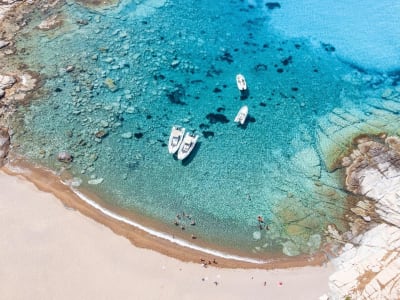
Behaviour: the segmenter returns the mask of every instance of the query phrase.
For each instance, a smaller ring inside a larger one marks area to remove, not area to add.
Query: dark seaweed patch
[[[328,43],[321,43],[321,45],[324,49],[325,51],[329,52],[333,52],[335,51],[335,47],[332,45]]]
[[[208,129],[210,126],[207,124],[201,123],[199,126],[200,129]]]
[[[150,120],[148,119],[152,119],[152,116],[151,115],[147,115],[146,118],[146,119]]]
[[[293,91],[297,91],[300,90],[296,87],[292,87],[291,90]]]
[[[128,169],[131,170],[135,170],[139,168],[139,161],[135,161],[131,162],[128,162],[127,165]]]
[[[136,133],[135,132],[134,137],[137,139],[141,139],[142,138],[144,134],[140,132]]]
[[[170,102],[174,104],[185,105],[187,104],[181,100],[184,97],[185,93],[185,91],[182,85],[176,85],[174,90],[170,92],[167,93],[167,96]]]
[[[212,131],[203,131],[202,133],[205,138],[214,137],[215,133]]]
[[[301,47],[301,45],[300,44],[296,44],[294,45],[296,49],[300,49]]]
[[[278,68],[277,71],[279,73],[283,73],[284,70],[282,68]]]
[[[266,107],[266,103],[262,102],[260,102],[259,105],[263,107]]]
[[[199,83],[203,83],[204,81],[200,79],[196,79],[198,80],[193,80],[192,79],[191,84]]]
[[[217,88],[214,88],[213,92],[216,93],[220,93],[222,90],[220,88],[216,87]]]
[[[161,80],[165,79],[165,76],[161,74],[157,75],[158,74],[154,75],[153,79],[154,78],[156,80]]]
[[[209,77],[214,77],[214,75],[218,75],[217,76],[221,74],[223,71],[220,69],[216,69],[214,65],[211,65],[210,69],[207,71],[206,76]]]
[[[210,113],[205,117],[208,119],[211,124],[220,123],[225,124],[223,123],[228,123],[229,121],[225,115],[221,114],[218,114]]]
[[[257,72],[262,71],[266,71],[268,68],[268,66],[264,64],[260,63],[256,65],[255,68],[255,69]]]
[[[55,90],[55,92],[61,92],[63,90],[61,88],[57,87]]]
[[[264,5],[270,10],[272,10],[277,8],[281,8],[281,6],[279,2],[268,2]]]
[[[219,55],[219,60],[228,62],[230,65],[233,61],[234,63],[233,57],[228,51],[224,51],[224,52],[220,57]]]
[[[290,56],[286,58],[281,60],[281,61],[284,66],[288,66],[287,65],[292,63],[292,56]]]
[[[217,110],[217,112],[224,112],[225,111],[225,107],[218,107]]]

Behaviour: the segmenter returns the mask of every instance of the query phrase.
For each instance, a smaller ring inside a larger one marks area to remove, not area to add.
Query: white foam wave
[[[103,207],[77,190],[76,189],[72,189],[76,195],[80,197],[81,199],[94,208],[100,211],[104,214],[112,218],[130,225],[135,227],[141,230],[158,238],[161,238],[178,245],[184,247],[202,252],[208,254],[226,259],[234,260],[256,264],[263,264],[268,263],[268,261],[233,255],[219,251],[201,247],[181,239],[176,238],[171,235],[157,231],[151,229],[131,220],[117,214]]]

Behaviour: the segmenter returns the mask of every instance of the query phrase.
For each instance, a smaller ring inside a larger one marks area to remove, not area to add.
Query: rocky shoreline
[[[398,272],[400,265],[400,258],[398,250],[400,246],[400,138],[384,134],[365,135],[355,138],[352,144],[354,148],[350,149],[346,146],[354,135],[341,130],[341,137],[331,135],[327,132],[321,132],[342,147],[341,151],[332,151],[338,153],[352,151],[343,157],[339,166],[332,166],[340,159],[340,155],[328,155],[328,147],[322,149],[320,153],[325,154],[326,164],[331,170],[336,167],[345,169],[345,188],[355,200],[349,216],[351,231],[344,233],[338,232],[333,223],[327,230],[332,242],[337,248],[340,254],[332,260],[338,270],[330,278],[331,291],[326,295],[325,299],[342,299],[346,297],[361,299],[391,299],[400,298],[400,276]],[[3,63],[0,69],[0,165],[7,163],[7,156],[12,146],[13,130],[9,128],[9,118],[19,105],[23,104],[40,84],[40,76],[20,66]],[[0,0],[0,19],[5,25],[0,40],[0,61],[6,62],[16,54],[13,39],[18,31],[25,25],[24,12],[34,9],[35,1],[11,0]],[[391,111],[400,108],[400,92],[392,91],[381,96]],[[43,30],[50,30],[62,24],[62,18],[54,14],[43,19],[39,26]],[[41,9],[47,10],[62,3],[58,0],[41,3]],[[87,1],[90,7],[104,1]],[[109,1],[108,5],[114,5],[119,1]],[[371,131],[359,129],[359,133]],[[346,122],[351,123],[351,117]]]
[[[335,299],[349,297],[353,299],[398,299],[400,295],[400,276],[398,271],[400,267],[400,257],[398,249],[400,248],[400,138],[396,136],[388,136],[382,134],[378,136],[360,136],[354,140],[355,147],[350,154],[342,159],[342,163],[346,170],[346,189],[352,193],[363,196],[352,210],[358,218],[353,218],[352,227],[353,236],[345,244],[339,256],[332,261],[338,270],[330,278],[330,286]]]

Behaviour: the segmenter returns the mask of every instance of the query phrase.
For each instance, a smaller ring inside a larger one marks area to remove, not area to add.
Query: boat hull
[[[247,84],[245,79],[243,75],[241,74],[237,74],[236,76],[236,80],[237,86],[240,91],[246,91],[247,89]]]
[[[241,107],[241,108],[237,114],[234,120],[234,122],[239,123],[242,125],[245,123],[248,113],[248,106],[244,105],[246,106]]]
[[[178,126],[174,125],[172,128],[171,133],[169,139],[168,146],[168,150],[170,154],[173,154],[177,152],[183,140],[185,132],[185,128]]]
[[[181,144],[177,153],[177,157],[179,160],[183,160],[189,156],[192,151],[195,147],[199,136],[188,133],[187,133],[184,138]]]

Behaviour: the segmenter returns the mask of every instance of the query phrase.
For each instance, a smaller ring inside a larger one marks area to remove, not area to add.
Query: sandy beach
[[[278,270],[218,268],[214,266],[204,267],[199,263],[184,262],[148,249],[143,249],[132,245],[129,240],[112,232],[109,228],[65,206],[52,194],[41,191],[34,185],[20,176],[12,176],[0,172],[0,187],[3,191],[0,195],[0,254],[1,262],[0,277],[2,296],[6,299],[133,299],[226,299],[254,299],[259,297],[273,299],[316,299],[328,291],[328,278],[333,272],[333,267],[329,264],[325,266]]]

